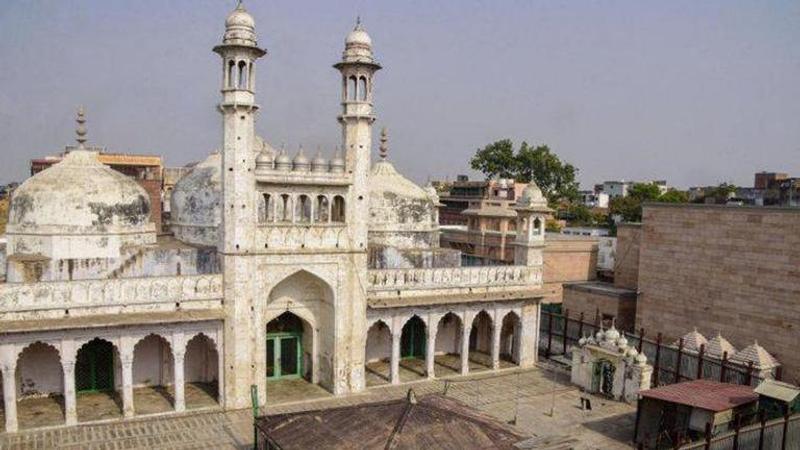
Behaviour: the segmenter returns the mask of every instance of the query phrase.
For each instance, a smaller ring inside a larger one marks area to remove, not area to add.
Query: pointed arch
[[[196,404],[188,401],[186,405],[188,409],[199,407],[209,406],[206,399],[219,403],[219,353],[216,342],[204,332],[198,332],[185,343],[184,381],[192,388],[207,396]]]
[[[36,418],[44,410],[55,412],[49,425],[63,424],[65,420],[64,411],[64,383],[61,353],[55,345],[42,341],[36,341],[23,347],[17,355],[17,359],[15,376],[17,383],[17,410],[20,429],[42,426],[42,419]]]
[[[518,364],[520,360],[521,336],[521,317],[513,310],[506,313],[503,317],[501,322],[500,341],[500,351],[499,356],[501,360]]]
[[[487,367],[491,367],[491,353],[493,322],[491,315],[485,310],[482,310],[473,318],[469,335],[469,360]]]
[[[157,413],[171,411],[174,406],[174,390],[172,389],[174,381],[174,369],[173,350],[169,340],[163,336],[155,333],[151,333],[138,340],[133,349],[133,377],[135,410],[140,414]]]
[[[460,357],[462,346],[462,335],[463,321],[460,315],[452,311],[449,311],[440,318],[437,324],[437,331],[435,345],[436,364],[434,369],[436,377],[458,374],[460,371]]]

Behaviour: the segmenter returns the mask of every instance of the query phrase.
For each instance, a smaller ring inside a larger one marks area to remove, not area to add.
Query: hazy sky
[[[780,170],[800,177],[800,1],[584,1],[305,1],[249,0],[244,3],[256,19],[259,42],[270,54],[258,64],[258,101],[262,107],[256,130],[275,146],[331,149],[338,143],[339,73],[330,66],[340,58],[345,36],[360,13],[383,68],[376,77],[376,127],[389,127],[390,157],[399,169],[418,182],[468,172],[468,160],[477,147],[502,138],[548,144],[561,157],[579,167],[583,186],[608,179],[663,179],[681,187],[727,181],[750,186],[755,170]],[[221,128],[216,106],[221,73],[219,57],[210,50],[221,38],[226,14],[236,5],[233,0],[0,0],[0,183],[26,178],[28,159],[60,151],[73,142],[75,107],[84,103],[88,114],[89,142],[116,151],[163,154],[170,166],[198,160],[220,145]]]

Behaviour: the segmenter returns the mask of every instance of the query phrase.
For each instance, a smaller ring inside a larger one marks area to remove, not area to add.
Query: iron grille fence
[[[744,365],[730,361],[726,351],[720,360],[706,355],[705,346],[701,346],[698,352],[685,350],[683,344],[683,339],[680,339],[677,347],[664,343],[662,334],[658,333],[652,340],[643,327],[638,333],[623,332],[629,346],[636,348],[639,353],[644,352],[653,368],[652,386],[657,387],[689,380],[706,379],[742,385],[756,386],[761,380],[752,364]],[[578,317],[569,317],[569,309],[562,314],[541,310],[541,317],[539,353],[546,358],[571,355],[571,347],[578,345],[579,338],[593,335],[602,328],[598,313],[593,321],[586,320],[582,312]],[[781,380],[781,371],[779,366],[771,375],[776,379]]]

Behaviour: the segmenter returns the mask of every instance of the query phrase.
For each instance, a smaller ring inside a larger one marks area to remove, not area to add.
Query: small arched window
[[[533,229],[531,230],[531,234],[534,235],[539,235],[541,232],[541,226],[542,224],[540,219],[536,218],[533,223]]]
[[[314,221],[318,223],[325,223],[329,221],[330,213],[330,207],[328,199],[323,195],[319,195],[317,198],[315,212],[314,217]]]
[[[254,79],[253,75],[255,68],[254,70],[254,65],[252,62],[248,64],[248,89],[252,91],[254,91],[255,86],[254,85]]]
[[[345,222],[345,202],[343,197],[339,195],[334,197],[331,215],[331,220],[334,222],[341,223]]]
[[[234,88],[236,85],[236,69],[235,62],[231,60],[228,62],[227,85],[228,88]]]
[[[367,81],[366,77],[362,76],[359,78],[358,89],[358,99],[361,101],[366,101],[367,99],[368,92],[367,87]]]
[[[293,212],[292,203],[291,198],[289,194],[281,194],[281,201],[279,207],[280,212],[281,210],[280,220],[286,222],[292,222]]]
[[[248,84],[247,75],[248,77],[247,63],[244,61],[240,61],[238,65],[238,89],[247,89]]]
[[[309,223],[311,220],[311,202],[310,198],[306,195],[299,195],[296,205],[296,213],[297,221],[303,223]]]
[[[357,80],[355,76],[351,76],[348,80],[347,93],[347,100],[356,100],[357,86]]]
[[[274,210],[275,206],[273,197],[270,194],[266,193],[263,195],[265,207],[266,208],[265,215],[265,222],[274,222]]]

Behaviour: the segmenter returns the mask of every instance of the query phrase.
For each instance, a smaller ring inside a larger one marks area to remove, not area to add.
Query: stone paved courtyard
[[[497,374],[478,373],[469,377],[446,380],[427,380],[396,386],[380,386],[367,389],[365,393],[339,398],[301,380],[275,382],[268,385],[268,414],[355,404],[401,397],[412,387],[418,395],[442,392],[507,422],[514,423],[522,432],[554,442],[566,443],[576,449],[629,449],[635,415],[635,406],[610,401],[591,396],[593,411],[584,411],[579,408],[581,393],[568,383],[565,373],[544,367],[530,370],[507,369]],[[205,410],[179,415],[140,417],[129,421],[81,425],[74,427],[21,432],[13,435],[0,435],[0,449],[62,448],[67,449],[249,449],[253,440],[252,413],[248,410],[225,412]],[[549,414],[554,405],[554,415]]]

